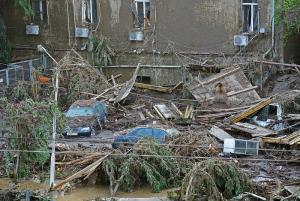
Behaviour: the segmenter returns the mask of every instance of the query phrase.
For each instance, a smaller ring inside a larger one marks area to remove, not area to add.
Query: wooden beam
[[[173,91],[177,89],[177,88],[183,84],[183,82],[178,83],[175,87],[172,88],[168,87],[157,86],[148,84],[141,83],[137,83],[137,81],[134,85],[134,86],[139,88],[151,90],[165,93],[173,93]]]
[[[259,61],[257,60],[253,62],[258,63],[259,63],[271,65],[276,65],[280,66],[293,67],[300,68],[300,65],[295,64],[291,64],[281,63],[269,61]]]
[[[239,71],[240,69],[241,68],[236,68],[228,72],[222,74],[221,72],[220,75],[217,76],[207,81],[203,82],[204,85],[211,84],[211,83],[221,79],[225,77],[229,76]]]
[[[256,89],[259,87],[255,86],[252,86],[254,87],[250,87],[239,91],[232,91],[228,93],[227,92],[227,97],[235,96],[239,94],[245,93]]]
[[[246,110],[239,114],[235,116],[231,119],[231,123],[236,123],[248,117],[256,112],[260,110],[271,103],[272,102],[272,98],[268,98],[263,100],[262,101]]]

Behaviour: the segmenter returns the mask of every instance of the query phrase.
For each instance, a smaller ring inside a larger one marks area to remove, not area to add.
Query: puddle
[[[106,186],[86,186],[84,187],[80,187],[73,189],[71,193],[63,196],[59,196],[56,200],[57,201],[80,201],[92,199],[99,197],[104,198],[110,197],[109,188]],[[151,188],[144,187],[142,188],[137,189],[134,191],[129,193],[123,192],[121,192],[121,191],[117,193],[116,197],[123,198],[139,198],[160,197],[166,197],[167,195],[167,190],[165,190],[160,193],[153,193],[151,192]]]
[[[75,188],[69,193],[67,193],[63,196],[58,195],[56,201],[81,201],[93,199],[98,197],[105,198],[110,197],[109,186],[94,185],[92,186],[80,186]],[[160,193],[152,193],[150,187],[142,187],[144,188],[139,188],[134,191],[129,193],[119,191],[115,197],[124,198],[140,198],[161,197],[167,197],[167,190],[165,190]],[[16,190],[24,191],[27,190],[42,190],[40,189],[48,190],[48,183],[37,183],[33,181],[20,181],[16,186]],[[11,179],[7,178],[0,178],[0,190],[5,190],[10,189],[13,187]]]

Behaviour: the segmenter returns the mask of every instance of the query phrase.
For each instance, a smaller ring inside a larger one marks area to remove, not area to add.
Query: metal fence
[[[37,58],[39,59],[34,59],[8,64],[6,69],[0,70],[0,86],[2,85],[7,86],[11,85],[19,81],[28,81],[32,80],[32,74],[33,68],[39,66],[43,64],[42,58]]]

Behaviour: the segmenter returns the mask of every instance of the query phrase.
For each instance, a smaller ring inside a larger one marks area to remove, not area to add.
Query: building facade
[[[1,5],[1,12],[6,24],[9,38],[15,48],[14,59],[24,59],[36,55],[36,45],[42,44],[57,52],[63,51],[73,48],[84,51],[87,49],[88,37],[98,37],[102,35],[109,38],[114,48],[120,52],[128,54],[141,53],[153,55],[157,54],[162,55],[171,53],[200,54],[218,53],[223,54],[235,54],[240,51],[248,53],[265,54],[272,45],[272,0],[163,0],[30,0],[35,13],[35,17],[24,17],[15,9],[6,5]],[[119,63],[124,63],[120,56]]]

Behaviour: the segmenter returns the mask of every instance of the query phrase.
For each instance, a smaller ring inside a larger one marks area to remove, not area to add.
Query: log
[[[111,154],[108,154],[103,157],[99,159],[93,163],[88,166],[77,172],[71,176],[60,182],[56,185],[54,186],[54,190],[58,190],[59,189],[65,184],[73,180],[81,177],[90,175],[93,171],[94,172],[97,167],[102,163],[104,159],[108,157]]]

